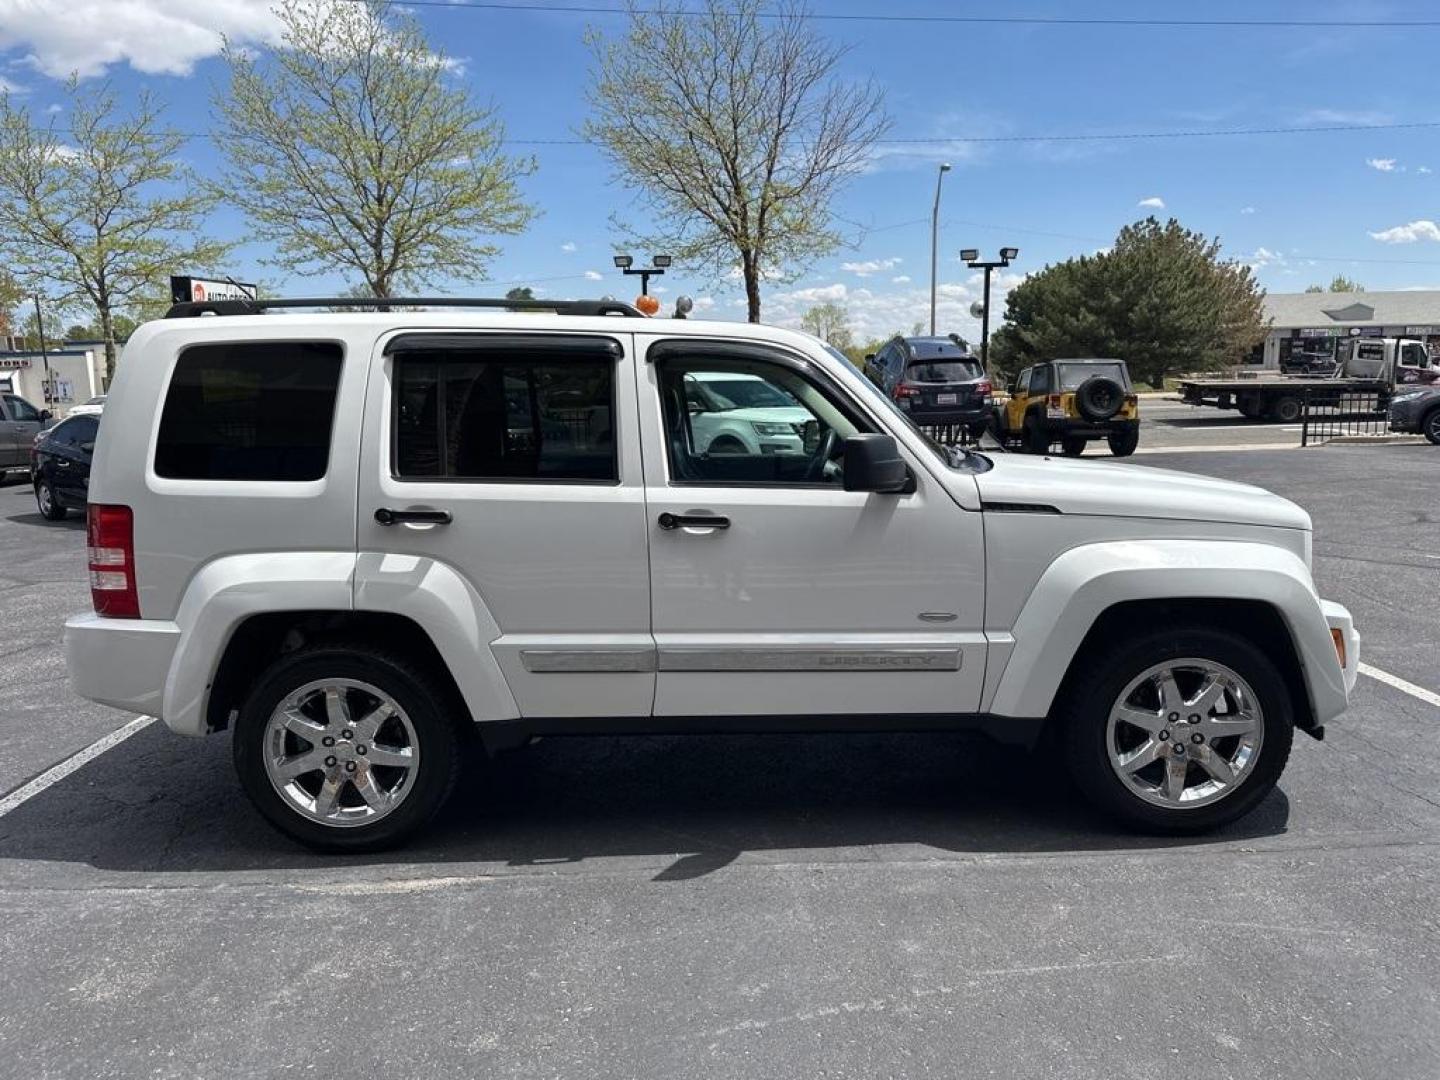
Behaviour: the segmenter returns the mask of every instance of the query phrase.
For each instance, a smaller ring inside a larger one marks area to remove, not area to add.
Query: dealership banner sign
[[[236,282],[232,280],[214,280],[195,277],[171,275],[170,280],[173,303],[181,303],[232,300],[255,300],[259,294],[256,284]]]

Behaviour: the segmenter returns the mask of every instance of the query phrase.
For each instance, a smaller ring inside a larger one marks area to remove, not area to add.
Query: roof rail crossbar
[[[536,311],[579,316],[618,316],[644,318],[643,314],[630,304],[614,300],[549,300],[496,298],[418,297],[340,297],[326,298],[229,299],[210,301],[181,302],[171,305],[165,318],[185,318],[206,315],[220,316],[254,314],[273,309],[330,307],[337,308],[358,308],[388,311],[394,307],[498,308],[519,311]]]

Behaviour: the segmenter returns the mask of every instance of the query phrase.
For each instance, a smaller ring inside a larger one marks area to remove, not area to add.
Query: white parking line
[[[1358,666],[1359,672],[1388,685],[1435,707],[1440,707],[1440,695],[1420,686],[1362,662]]]
[[[0,817],[4,816],[46,790],[80,768],[87,763],[140,731],[156,720],[150,716],[140,716],[79,751],[18,788],[0,800]]]

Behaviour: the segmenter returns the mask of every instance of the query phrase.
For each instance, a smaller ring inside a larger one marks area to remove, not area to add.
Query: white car
[[[1312,522],[1301,508],[1255,487],[1132,466],[957,451],[936,446],[839,354],[804,334],[753,324],[648,319],[614,301],[555,303],[553,314],[511,313],[499,299],[441,312],[304,313],[299,300],[183,305],[135,332],[111,392],[90,486],[89,559],[94,612],[71,617],[64,632],[71,683],[83,697],[154,717],[185,736],[228,732],[242,785],[261,813],[290,836],[325,850],[373,849],[398,842],[430,820],[455,788],[463,743],[474,735],[491,753],[555,733],[972,728],[1064,758],[1080,787],[1103,809],[1138,829],[1184,832],[1212,828],[1252,810],[1280,778],[1296,727],[1317,737],[1345,708],[1357,674],[1359,640],[1346,609],[1318,598],[1311,575]],[[744,423],[800,426],[801,440],[757,431],[739,452],[711,453],[689,404],[726,387]],[[776,397],[750,406],[731,391],[761,383]]]
[[[68,410],[67,416],[86,415],[99,415],[103,413],[107,395],[103,394],[95,396],[80,404],[74,406]]]
[[[684,385],[692,444],[698,452],[708,454],[746,454],[803,453],[806,424],[815,418],[790,395],[760,376],[734,372],[695,372],[685,376]]]

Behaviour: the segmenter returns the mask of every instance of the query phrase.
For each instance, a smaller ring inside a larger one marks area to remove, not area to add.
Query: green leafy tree
[[[1338,273],[1332,280],[1327,288],[1314,283],[1305,289],[1305,293],[1362,293],[1366,290],[1363,285]]]
[[[804,7],[785,1],[777,9],[765,0],[707,0],[695,11],[668,0],[654,4],[630,0],[630,25],[623,37],[607,38],[595,30],[587,36],[597,62],[589,95],[593,114],[583,127],[587,137],[598,143],[620,178],[638,190],[650,230],[622,226],[635,246],[672,255],[690,265],[709,268],[717,281],[737,268],[746,293],[748,320],[760,320],[762,281],[778,277],[836,249],[842,239],[832,226],[830,203],[839,189],[865,166],[875,141],[888,127],[881,90],[874,83],[841,83],[837,69],[846,49],[819,36]]]
[[[14,336],[18,318],[19,310],[26,299],[24,288],[8,271],[0,268],[0,338]]]
[[[534,215],[519,193],[518,181],[534,170],[533,160],[502,154],[504,128],[493,110],[477,105],[451,74],[452,62],[429,46],[417,21],[382,2],[347,3],[340,0],[280,0],[275,10],[282,27],[282,46],[261,57],[228,42],[224,51],[231,82],[216,102],[221,139],[230,167],[222,187],[230,201],[248,215],[258,239],[275,244],[274,264],[299,274],[353,271],[375,297],[451,276],[482,277],[499,247],[481,242],[481,235],[519,233]]]
[[[105,348],[108,375],[113,376],[117,354],[116,312],[156,296],[168,275],[181,268],[214,266],[230,246],[204,236],[202,222],[213,203],[177,155],[185,138],[161,123],[161,110],[149,93],[142,90],[132,108],[122,112],[108,86],[85,90],[72,78],[67,88],[69,118],[63,139],[51,116],[43,125],[29,109],[0,91],[0,250],[29,291],[44,291],[61,310],[82,304],[94,312]]]
[[[852,335],[849,325],[849,314],[846,308],[832,301],[809,308],[801,317],[801,328],[840,350],[844,351],[853,346]]]
[[[1221,258],[1219,241],[1183,228],[1173,219],[1163,225],[1152,217],[1122,228],[1110,252],[1071,259],[1045,268],[1007,293],[1007,323],[992,339],[992,367],[1007,374],[1027,364],[1057,357],[1117,357],[1126,361],[1134,378],[1161,389],[1168,374],[1213,370],[1236,361],[1263,336],[1263,294],[1247,265]]]

